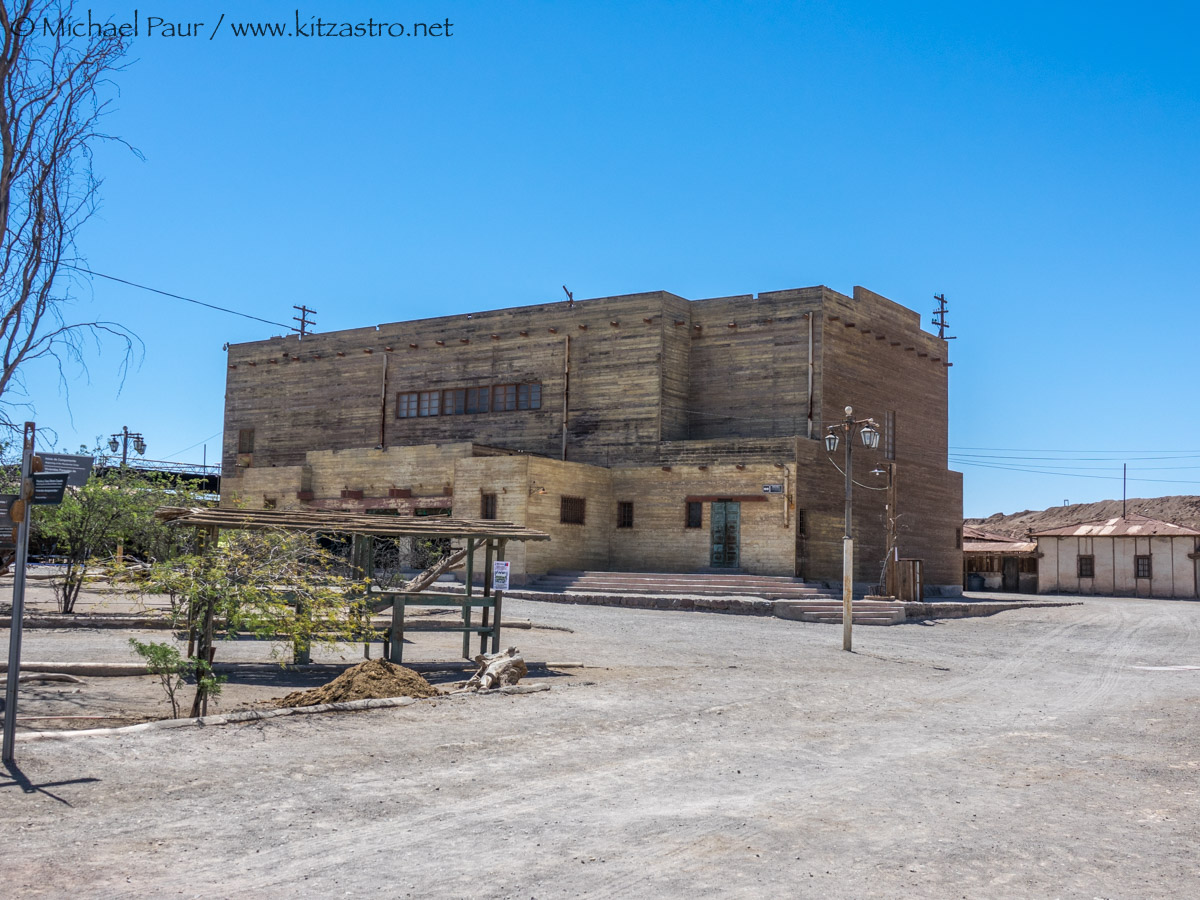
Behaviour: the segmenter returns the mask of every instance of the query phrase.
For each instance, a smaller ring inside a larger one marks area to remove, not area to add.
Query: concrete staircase
[[[757,598],[773,601],[773,613],[777,617],[806,622],[842,623],[842,601],[839,593],[815,587],[795,578],[741,574],[696,573],[692,574],[655,573],[629,573],[594,571],[554,571],[530,580],[524,589],[528,591],[596,596],[667,595]],[[904,605],[888,601],[855,599],[853,623],[865,625],[890,625],[905,621]]]

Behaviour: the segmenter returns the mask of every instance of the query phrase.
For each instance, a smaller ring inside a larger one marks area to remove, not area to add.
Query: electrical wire
[[[162,458],[165,461],[177,456],[205,443],[210,440],[223,434],[223,431],[219,431],[181,450],[166,456]]]
[[[1112,480],[1123,480],[1123,476],[1115,475],[1095,475],[1064,471],[1052,471],[1015,466],[1007,466],[998,464],[960,461],[954,464],[959,465],[964,465],[1008,471],[1036,474],[1050,475],[1058,477],[1073,477]],[[1148,482],[1172,484],[1200,484],[1200,481],[1195,481],[1176,479],[1163,479],[1128,477],[1128,481]]]
[[[264,323],[279,326],[292,331],[298,330],[293,326],[266,319],[235,310],[219,306],[137,283],[121,278],[101,273],[80,266],[64,265],[64,267],[90,275],[102,278],[144,290],[164,296],[180,300],[237,316]]]

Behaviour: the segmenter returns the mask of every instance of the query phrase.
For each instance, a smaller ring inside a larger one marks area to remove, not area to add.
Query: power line
[[[1181,455],[1129,456],[1103,457],[1069,456],[1025,456],[971,453],[951,452],[954,457],[967,458],[1002,460],[1043,460],[1063,462],[1094,461],[1114,463],[1131,460],[1162,460],[1173,461],[1191,459],[1200,459],[1200,454],[1193,454],[1186,451],[1170,451]]]
[[[1078,472],[1056,471],[1050,471],[1043,469],[1034,469],[989,463],[971,462],[958,462],[957,465],[966,465],[1008,471],[1036,474],[1049,475],[1057,477],[1075,477],[1108,480],[1122,480],[1122,476],[1082,474]],[[1176,479],[1136,478],[1130,477],[1128,481],[1135,481],[1174,484],[1200,484],[1200,481],[1195,481]]]
[[[65,267],[87,274],[116,282],[165,296],[256,321],[282,327],[290,331],[296,331],[294,327],[288,325],[194,299],[137,283],[121,278],[97,272],[78,266],[65,265]]]
[[[955,446],[951,445],[948,449],[960,451],[987,451],[1021,453],[1098,453],[1117,454],[1150,453],[1189,454],[1195,453],[1195,450],[1149,450],[1145,449],[1133,450],[1079,449],[1064,450],[1040,448],[1002,448]]]
[[[210,440],[223,434],[223,431],[219,431],[179,451],[177,451],[164,457],[164,461],[169,460],[173,457],[177,456],[205,443]]]

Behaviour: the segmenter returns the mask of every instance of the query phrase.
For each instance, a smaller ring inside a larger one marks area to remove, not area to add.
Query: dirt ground
[[[34,897],[327,897],[746,897],[1191,898],[1200,879],[1200,603],[1090,598],[1081,606],[1016,610],[985,618],[855,629],[855,653],[841,652],[841,627],[762,618],[508,601],[506,614],[573,631],[538,629],[505,633],[528,659],[579,660],[591,667],[546,674],[551,691],[521,696],[464,696],[421,701],[400,709],[292,717],[248,724],[18,742],[18,770],[0,774],[0,857],[9,896]],[[128,633],[29,631],[26,659],[129,659],[120,646]],[[405,660],[455,658],[455,637],[419,634]],[[104,689],[89,678],[83,694]]]

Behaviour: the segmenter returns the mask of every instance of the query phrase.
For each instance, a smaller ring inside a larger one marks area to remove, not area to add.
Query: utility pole
[[[310,313],[315,315],[317,311],[304,305],[298,306],[294,305],[293,308],[300,312],[301,316],[292,316],[293,320],[297,321],[300,325],[296,329],[299,333],[299,339],[303,340],[305,336],[311,333],[311,329],[315,324],[315,320],[311,320],[307,317]]]
[[[944,340],[952,340],[957,338],[951,336],[947,336],[945,332],[948,326],[946,319],[948,308],[944,293],[935,295],[934,298],[938,303],[938,308],[933,311],[933,315],[932,324],[938,328],[938,338]]]

